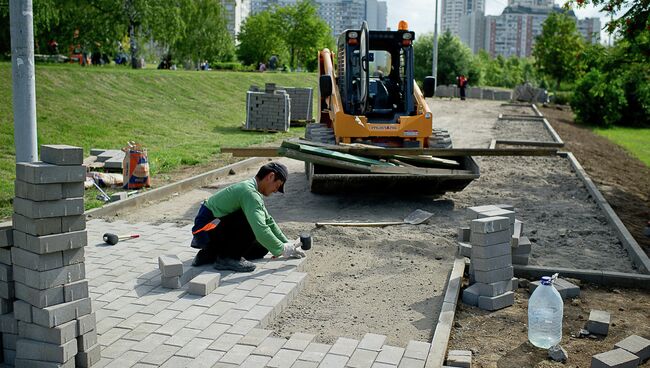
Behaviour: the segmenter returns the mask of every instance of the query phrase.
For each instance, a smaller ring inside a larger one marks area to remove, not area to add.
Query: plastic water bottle
[[[563,301],[558,291],[552,285],[551,277],[545,276],[541,278],[541,285],[535,289],[528,302],[528,337],[530,342],[534,345],[541,348],[547,349],[557,344],[561,341],[562,333]]]

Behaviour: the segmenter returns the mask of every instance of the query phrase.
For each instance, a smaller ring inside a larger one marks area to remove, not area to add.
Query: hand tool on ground
[[[137,238],[141,237],[140,236],[139,234],[128,235],[124,236],[119,236],[115,234],[109,233],[105,233],[103,236],[103,241],[110,245],[114,245],[118,243],[121,240],[127,240]]]
[[[417,209],[405,217],[403,221],[387,222],[368,222],[364,223],[358,222],[317,222],[316,225],[317,227],[326,226],[334,226],[357,227],[378,227],[394,225],[400,225],[407,224],[416,225],[421,224],[427,221],[433,214],[429,212],[423,210]]]
[[[102,200],[105,202],[109,202],[111,199],[109,195],[104,191],[99,186],[94,179],[92,181],[94,185],[99,191],[101,194],[100,193],[97,197],[98,200]]]
[[[308,233],[301,233],[300,236],[301,247],[303,250],[307,250],[311,249],[312,243],[312,239],[310,234]]]

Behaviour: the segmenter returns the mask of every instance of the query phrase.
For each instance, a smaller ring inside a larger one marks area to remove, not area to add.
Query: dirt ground
[[[635,272],[605,218],[564,159],[553,157],[509,158],[477,158],[482,176],[461,192],[434,198],[387,196],[318,196],[308,192],[301,162],[285,159],[291,173],[286,196],[271,196],[267,202],[269,211],[288,235],[293,237],[304,231],[312,232],[314,245],[305,264],[309,279],[306,287],[270,327],[277,335],[286,337],[294,332],[316,333],[318,342],[331,342],[340,336],[359,338],[367,331],[388,335],[388,344],[404,347],[409,340],[430,341],[447,277],[456,248],[456,228],[466,224],[464,208],[474,205],[508,203],[515,205],[517,216],[525,222],[525,233],[534,241],[531,264]],[[493,313],[487,313],[474,308],[460,307],[449,348],[473,348],[477,353],[474,357],[477,367],[512,367],[545,366],[544,357],[525,342],[526,294],[519,292],[516,306]],[[493,138],[507,139],[508,127],[496,126],[496,116],[504,110],[499,103],[486,101],[434,100],[432,105],[438,126],[449,129],[456,147],[487,147]],[[648,319],[648,294],[621,289],[618,294],[606,290],[587,288],[574,312],[587,316],[590,308],[600,308],[611,311],[615,322],[626,333],[636,331],[649,338],[650,332],[642,329]],[[191,223],[201,200],[219,188],[253,175],[253,170],[236,174],[209,187],[178,194],[173,198],[117,217],[141,221]],[[404,225],[382,228],[314,228],[315,221],[392,221],[401,219],[417,207],[435,214],[428,224],[416,226]],[[584,366],[593,352],[588,349],[593,340],[579,340],[580,344],[568,346],[571,366]],[[545,133],[540,125],[531,124],[517,133],[517,139],[534,139]],[[615,341],[613,334],[597,347],[597,352],[608,350]],[[633,181],[622,181],[621,185],[645,182],[645,200],[647,205],[647,182],[649,175]],[[565,331],[573,330],[572,319],[568,315],[565,319]],[[573,136],[558,131],[569,147]],[[629,305],[626,300],[640,300],[640,305]],[[574,152],[591,175],[590,167]],[[521,333],[511,333],[513,326],[520,327]],[[520,355],[530,356],[531,360],[521,360]],[[634,193],[644,192],[640,187]]]

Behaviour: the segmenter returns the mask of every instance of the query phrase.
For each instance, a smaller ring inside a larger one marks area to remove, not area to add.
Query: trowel
[[[378,227],[394,225],[402,225],[407,224],[416,225],[421,224],[427,221],[433,214],[429,212],[423,210],[417,209],[404,218],[402,221],[388,222],[368,222],[364,223],[356,222],[317,222],[316,225],[317,227],[326,226],[334,226],[357,227]]]

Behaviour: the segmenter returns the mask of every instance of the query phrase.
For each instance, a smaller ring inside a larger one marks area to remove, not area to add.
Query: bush
[[[571,98],[571,106],[576,115],[576,121],[581,123],[604,127],[610,126],[620,122],[623,116],[623,111],[627,108],[627,103],[622,81],[611,74],[606,74],[594,69],[586,74],[576,82],[574,92]]]
[[[568,105],[570,102],[572,98],[573,93],[571,92],[555,92],[553,96],[551,98],[551,102],[552,102],[558,105]]]
[[[241,63],[237,62],[216,62],[212,64],[211,63],[211,68],[215,70],[219,70],[242,71],[256,71],[256,70],[255,66],[251,65],[250,66],[242,65]]]
[[[625,70],[620,70],[620,77],[622,81],[624,91],[627,104],[627,108],[622,113],[622,119],[620,125],[635,127],[650,127],[650,71],[647,66],[640,64],[632,64],[626,66]]]

